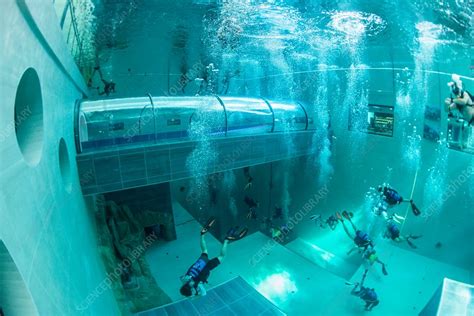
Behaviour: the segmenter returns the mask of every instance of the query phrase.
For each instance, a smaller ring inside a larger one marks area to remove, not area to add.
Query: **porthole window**
[[[65,140],[61,137],[59,144],[59,163],[60,171],[65,188],[67,192],[70,192],[72,187],[71,174],[71,169],[69,156],[67,146]]]
[[[14,119],[13,124],[18,145],[25,160],[29,165],[36,165],[40,160],[44,142],[43,137],[44,133],[43,118],[43,109],[42,96],[39,78],[36,72],[33,68],[29,68],[24,73],[18,85],[15,101],[14,112]]]

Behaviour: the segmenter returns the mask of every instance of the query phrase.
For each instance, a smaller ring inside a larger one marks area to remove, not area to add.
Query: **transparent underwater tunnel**
[[[474,316],[474,101],[474,39],[474,5],[470,0],[247,0],[1,0],[0,126],[0,316],[116,316],[324,315],[333,316]],[[186,283],[195,269],[215,268],[187,297]],[[383,187],[395,189],[401,196],[391,205]],[[371,241],[356,249],[355,242],[366,237]],[[377,302],[370,312],[366,302]]]

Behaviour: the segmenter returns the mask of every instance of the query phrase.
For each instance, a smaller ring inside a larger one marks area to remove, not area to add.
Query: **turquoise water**
[[[214,124],[211,116],[205,117],[202,124],[189,128],[190,138],[199,144],[185,162],[191,177],[170,183],[172,199],[196,220],[196,228],[211,216],[217,217],[219,224],[211,231],[216,243],[223,240],[228,228],[237,225],[249,227],[249,236],[229,247],[229,259],[219,267],[230,274],[238,275],[288,315],[356,315],[364,313],[363,302],[351,295],[351,287],[345,284],[360,281],[364,271],[362,253],[348,253],[352,244],[340,221],[333,230],[310,219],[310,215],[320,215],[323,221],[343,210],[352,211],[354,224],[372,237],[380,258],[387,266],[388,276],[383,275],[377,263],[369,270],[365,285],[376,288],[380,302],[371,313],[383,315],[414,315],[420,313],[446,277],[473,284],[474,251],[472,245],[474,190],[473,127],[455,128],[449,120],[443,100],[451,94],[447,85],[453,73],[460,74],[465,89],[474,91],[473,54],[473,5],[467,1],[216,1],[103,1],[95,2],[93,25],[87,30],[95,32],[94,60],[81,69],[91,85],[91,99],[102,99],[95,88],[102,85],[92,67],[100,65],[104,78],[116,82],[116,89],[108,99],[144,96],[234,96],[303,102],[314,126],[310,144],[312,154],[268,163],[251,163],[216,173],[212,169],[218,163],[219,151],[210,132]],[[402,235],[421,235],[414,249],[405,242],[396,243],[384,238],[387,221],[373,210],[379,199],[376,187],[387,182],[406,199],[412,199],[422,212],[417,216],[407,202],[388,210],[400,216],[398,225]],[[293,117],[289,114],[280,121],[286,152],[295,153],[297,144],[291,128]],[[227,280],[223,272],[214,271],[211,276],[212,287]],[[259,202],[254,218],[249,215],[246,196]],[[279,230],[282,235],[271,249],[265,248]],[[178,235],[173,247],[186,250]],[[160,257],[160,249],[154,249],[152,256]],[[184,239],[199,238],[186,232]],[[348,230],[352,230],[349,220],[343,220]],[[243,112],[252,113],[252,108],[242,108]],[[452,135],[463,132],[463,139]]]

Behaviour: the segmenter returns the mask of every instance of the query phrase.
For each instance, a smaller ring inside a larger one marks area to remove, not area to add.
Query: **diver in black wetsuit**
[[[275,220],[276,219],[283,219],[283,211],[281,207],[275,206],[275,210],[272,218]]]
[[[104,95],[108,96],[112,93],[116,93],[115,87],[116,85],[112,80],[108,81],[103,78],[103,75],[100,66],[96,66],[88,82],[88,86],[92,88],[92,79],[96,72],[98,72],[101,80],[104,85],[104,89],[101,93],[100,91],[100,87],[96,87],[99,93],[99,95]]]
[[[249,167],[245,167],[243,168],[245,179],[246,177],[247,182],[244,188],[244,190],[247,190],[251,188],[253,184],[253,178],[250,174],[250,169]]]
[[[247,196],[245,196],[244,201],[248,207],[248,211],[247,218],[250,219],[256,220],[258,216],[257,217],[256,208],[260,207],[259,206],[259,202]]]

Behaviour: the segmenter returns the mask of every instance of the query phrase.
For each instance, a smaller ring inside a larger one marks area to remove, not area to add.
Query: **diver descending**
[[[88,83],[88,87],[92,88],[92,79],[96,72],[98,72],[100,79],[104,85],[103,91],[100,91],[100,87],[96,87],[97,91],[100,96],[104,95],[108,96],[112,93],[116,93],[115,87],[116,85],[112,80],[108,81],[104,79],[100,66],[96,66],[90,78],[89,79]]]
[[[219,256],[211,259],[209,259],[207,245],[204,236],[215,223],[216,219],[211,217],[201,230],[200,248],[201,246],[201,254],[197,261],[189,268],[185,275],[180,278],[183,284],[179,292],[184,296],[188,297],[193,296],[203,296],[207,293],[203,284],[207,282],[211,271],[221,264],[227,252],[227,246],[229,242],[235,241],[244,238],[248,231],[247,227],[239,231],[238,232],[238,227],[232,228],[228,231],[220,252]]]
[[[245,196],[244,201],[248,207],[248,211],[247,216],[248,219],[256,220],[258,218],[256,210],[259,206],[260,205],[258,201],[256,201],[248,196]]]
[[[250,167],[244,167],[243,169],[244,175],[246,179],[247,182],[244,188],[244,190],[248,190],[252,188],[253,182],[253,178],[250,174]]]
[[[409,200],[403,199],[403,197],[394,189],[385,184],[379,186],[378,189],[379,192],[383,202],[384,202],[389,206],[387,207],[392,207],[401,204],[402,202],[406,202],[410,203],[413,213],[415,216],[419,216],[421,213],[417,206],[415,204],[411,199]],[[399,219],[405,219],[400,217]]]

